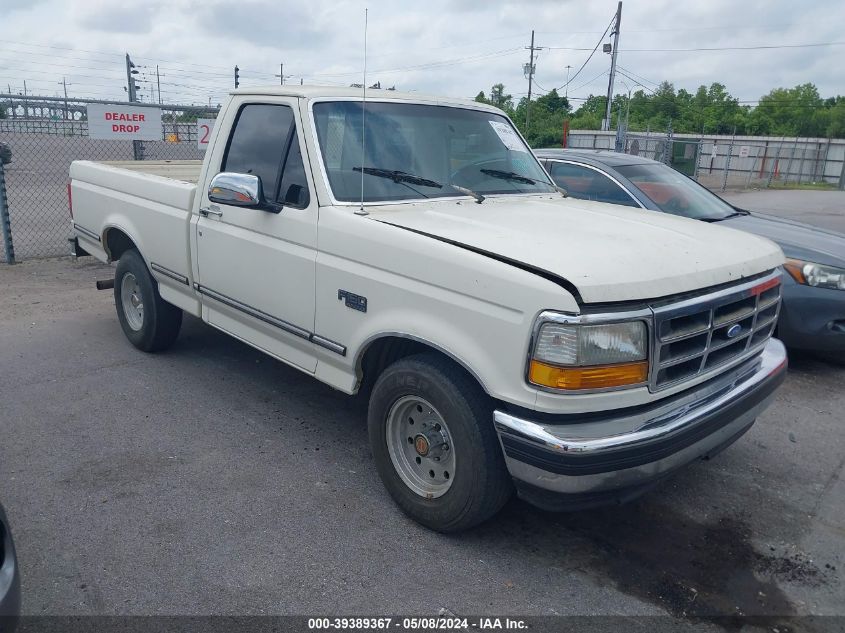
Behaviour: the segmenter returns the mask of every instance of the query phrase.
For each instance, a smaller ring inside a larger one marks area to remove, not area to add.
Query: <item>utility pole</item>
[[[125,58],[126,64],[127,82],[128,102],[137,102],[137,91],[138,87],[136,83],[133,75],[137,75],[139,71],[135,70],[135,64],[132,62],[128,53],[127,52]]]
[[[25,79],[23,82],[24,110],[24,119],[28,119],[28,112],[27,91],[27,87]]]
[[[610,129],[612,96],[615,78],[619,36],[621,24],[622,4],[621,0],[619,0],[615,20],[615,25],[613,33],[614,37],[613,47],[611,53],[611,65],[607,97],[606,110],[605,118],[602,129],[606,131]]]
[[[162,102],[160,87],[160,82],[159,67],[160,66],[156,65],[156,71],[157,89],[158,101],[161,106]]]
[[[569,81],[570,69],[573,67],[570,65],[565,66],[567,72],[565,88],[565,96],[568,101],[568,89]]]
[[[127,52],[125,58],[126,64],[128,102],[137,102],[137,92],[138,86],[136,85],[134,75],[138,74],[139,71],[135,69],[134,63],[132,62],[128,53]],[[141,160],[142,158],[143,150],[140,141],[134,140],[132,141],[133,149],[133,156],[134,160]]]
[[[63,119],[68,120],[68,101],[67,88],[66,79],[67,78],[63,77],[63,81],[59,83],[63,84],[64,96],[64,114]]]
[[[280,64],[280,72],[278,75],[274,75],[280,78],[280,85],[284,85],[284,78],[283,69],[284,63]]]
[[[236,90],[239,86],[239,67],[236,65],[234,68],[234,87]]]
[[[534,56],[534,52],[539,50],[543,47],[534,47],[534,39],[535,33],[532,29],[531,36],[531,43],[530,47],[526,47],[530,50],[530,56],[529,63],[524,66],[524,73],[527,77],[529,82],[528,89],[528,100],[526,110],[526,121],[525,125],[527,134],[530,124],[530,109],[533,81],[533,76],[535,71]]]

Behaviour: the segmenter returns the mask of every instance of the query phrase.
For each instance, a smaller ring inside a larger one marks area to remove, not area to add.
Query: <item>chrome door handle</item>
[[[222,217],[223,213],[222,211],[209,208],[199,208],[199,212],[202,216],[207,217],[210,215],[213,215],[218,217]]]

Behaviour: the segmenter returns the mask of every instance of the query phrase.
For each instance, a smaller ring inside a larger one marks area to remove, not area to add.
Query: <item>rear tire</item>
[[[116,267],[114,294],[117,313],[124,334],[135,347],[146,352],[162,351],[170,347],[178,335],[182,320],[182,310],[163,300],[159,294],[156,281],[151,276],[143,259],[137,250],[129,249],[121,256]]]
[[[393,363],[380,375],[373,388],[369,403],[368,424],[371,447],[381,479],[395,501],[406,514],[426,527],[444,533],[457,532],[474,527],[496,514],[512,495],[513,487],[493,424],[493,403],[472,377],[448,359],[436,354],[426,353],[405,358]]]

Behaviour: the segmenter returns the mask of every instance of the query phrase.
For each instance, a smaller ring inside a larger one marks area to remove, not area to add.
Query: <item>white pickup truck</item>
[[[466,529],[494,515],[514,492],[545,509],[571,509],[631,499],[681,466],[719,451],[742,435],[771,400],[787,369],[784,347],[772,337],[779,309],[781,251],[764,239],[712,225],[643,210],[564,198],[503,112],[475,102],[378,91],[364,98],[357,89],[283,88],[235,90],[221,109],[204,162],[75,162],[70,167],[74,250],[116,264],[114,291],[118,318],[128,339],[143,352],[160,351],[175,343],[184,311],[345,393],[369,396],[368,429],[374,460],[385,486],[402,510],[422,524],[443,532]]]

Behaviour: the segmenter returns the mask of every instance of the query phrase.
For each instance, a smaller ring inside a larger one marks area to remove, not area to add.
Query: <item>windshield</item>
[[[641,164],[615,167],[616,171],[627,178],[662,211],[672,214],[700,220],[721,220],[738,214],[735,209],[703,187],[670,167],[662,164]]]
[[[390,102],[366,102],[366,143],[362,157],[362,103],[358,101],[315,102],[313,111],[321,154],[334,198],[339,201],[354,202],[361,200],[363,178],[363,202],[395,201],[468,195],[466,189],[479,195],[554,192],[547,175],[506,118],[493,113],[462,108]]]

